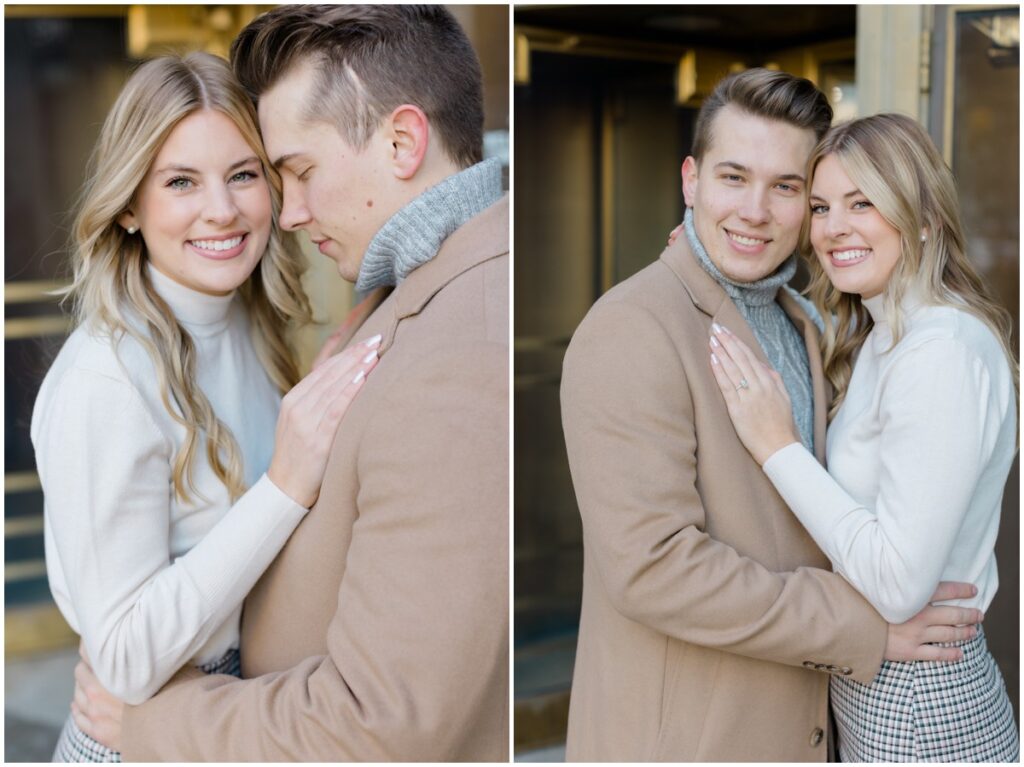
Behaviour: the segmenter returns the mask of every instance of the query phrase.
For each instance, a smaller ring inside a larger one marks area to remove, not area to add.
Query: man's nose
[[[296,182],[285,179],[283,183],[283,198],[281,212],[279,218],[282,229],[289,231],[295,231],[301,229],[310,222],[311,217],[302,194]]]
[[[753,184],[746,192],[739,213],[741,220],[754,225],[766,224],[770,218],[767,190]]]

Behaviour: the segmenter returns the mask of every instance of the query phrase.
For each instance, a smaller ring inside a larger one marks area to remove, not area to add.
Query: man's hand
[[[952,582],[941,582],[932,596],[929,604],[910,620],[898,625],[889,624],[885,659],[895,661],[931,661],[954,662],[962,659],[963,653],[959,647],[938,647],[932,643],[948,643],[970,639],[978,634],[975,625],[983,620],[984,614],[975,608],[935,605],[931,603],[957,599],[971,598],[977,594],[977,588],[972,584]]]
[[[106,747],[121,752],[121,731],[124,703],[107,692],[95,677],[82,646],[80,650],[82,658],[74,669],[75,687],[71,708],[73,719],[80,730]]]

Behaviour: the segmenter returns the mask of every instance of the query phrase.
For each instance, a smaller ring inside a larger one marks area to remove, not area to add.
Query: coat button
[[[810,742],[811,747],[816,747],[822,742],[824,735],[822,728],[814,728],[811,734],[809,744]]]
[[[803,667],[813,670],[814,670],[816,666],[815,662],[807,660],[809,661],[803,661]]]
[[[840,673],[845,676],[848,676],[852,674],[852,668],[843,666],[840,670]]]

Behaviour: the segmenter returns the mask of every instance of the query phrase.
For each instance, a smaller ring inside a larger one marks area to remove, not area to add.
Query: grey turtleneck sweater
[[[499,200],[503,194],[501,163],[496,158],[478,163],[447,178],[421,194],[394,214],[371,240],[363,259],[355,287],[361,294],[382,286],[397,285],[415,269],[433,258],[446,238],[470,219]]]
[[[697,260],[731,298],[750,327],[773,368],[781,374],[792,404],[794,420],[804,446],[813,453],[813,392],[806,347],[802,337],[776,299],[780,289],[784,289],[795,273],[797,266],[795,255],[790,257],[771,275],[752,283],[737,283],[724,276],[711,260],[695,232],[692,209],[687,208],[684,221],[686,235]]]

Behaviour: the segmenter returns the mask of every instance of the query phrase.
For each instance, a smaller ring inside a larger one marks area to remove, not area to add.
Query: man
[[[794,254],[806,208],[804,163],[833,116],[824,96],[807,80],[765,70],[749,70],[723,80],[700,110],[693,151],[682,165],[687,231],[651,265],[601,297],[580,325],[565,356],[561,396],[564,432],[584,530],[585,553],[583,602],[569,719],[567,759],[585,761],[825,761],[828,754],[828,678],[837,673],[869,684],[884,659],[954,659],[958,650],[923,644],[967,637],[955,625],[978,618],[975,610],[931,606],[903,626],[889,626],[830,566],[735,435],[710,366],[709,341],[712,322],[726,326],[784,376],[803,441],[824,459],[827,396],[815,326],[786,285],[796,267]],[[943,585],[934,599],[968,596],[972,587]]]
[[[283,179],[282,227],[306,232],[344,277],[378,300],[391,285],[398,285],[364,322],[335,340],[338,347],[381,334],[380,360],[339,429],[318,501],[246,601],[241,634],[243,680],[183,670],[147,704],[125,708],[121,746],[125,760],[166,761],[507,761],[508,732],[508,431],[508,209],[498,161],[481,162],[483,119],[481,74],[470,43],[451,15],[440,6],[283,6],[251,22],[232,46],[233,67],[256,100],[267,153]]]

